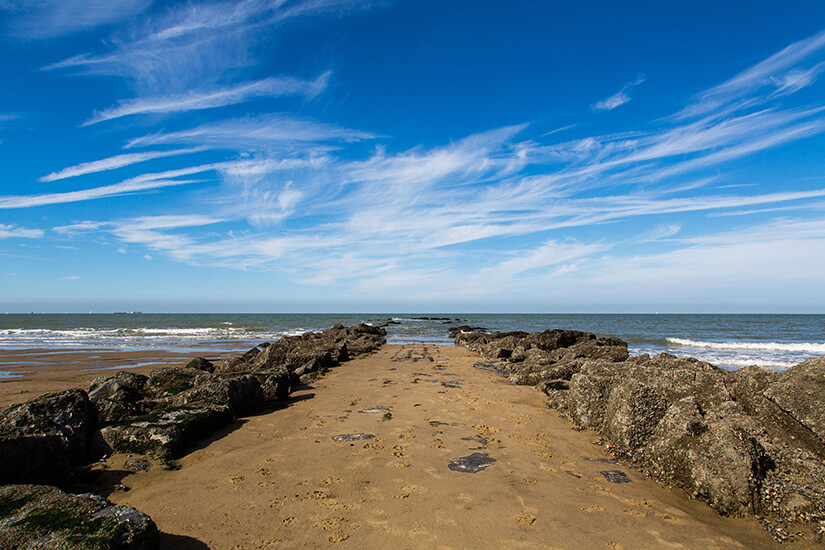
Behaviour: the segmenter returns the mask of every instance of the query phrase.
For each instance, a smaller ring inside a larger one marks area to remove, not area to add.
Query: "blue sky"
[[[488,2],[312,0],[172,3],[148,0],[0,0],[0,292],[0,311],[333,311],[604,312],[825,312],[825,5],[821,1],[771,2]]]

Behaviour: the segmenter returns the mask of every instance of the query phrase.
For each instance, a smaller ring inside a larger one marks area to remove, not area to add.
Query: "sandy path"
[[[295,401],[284,409],[247,419],[179,462],[183,468],[169,472],[155,465],[147,472],[125,475],[122,456],[110,457],[108,478],[122,480],[132,491],[115,491],[109,498],[147,512],[165,533],[164,547],[230,549],[319,547],[362,548],[770,548],[779,547],[753,520],[721,518],[702,503],[688,500],[682,493],[663,489],[624,466],[593,460],[607,458],[588,432],[577,432],[545,406],[542,395],[527,387],[509,385],[502,377],[472,367],[479,359],[461,347],[387,346],[372,356],[344,364],[306,390],[294,393]],[[449,462],[479,452],[495,460],[476,473],[449,470]],[[333,435],[371,433],[372,439],[336,443]],[[600,471],[624,471],[630,483],[610,483]],[[389,411],[362,412],[380,406]]]

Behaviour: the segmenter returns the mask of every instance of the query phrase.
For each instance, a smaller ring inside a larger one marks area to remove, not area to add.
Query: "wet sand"
[[[128,473],[119,454],[94,467],[100,472],[95,489],[119,504],[131,505],[149,514],[163,533],[162,546],[169,549],[348,548],[628,548],[780,548],[754,519],[722,518],[701,502],[689,500],[681,491],[665,489],[629,468],[613,462],[593,441],[594,433],[573,431],[567,421],[545,407],[543,395],[528,387],[511,385],[496,373],[473,367],[480,359],[462,347],[386,346],[375,354],[340,365],[313,385],[295,392],[286,407],[238,421],[179,461],[180,470],[168,470],[153,462],[147,472]],[[356,434],[369,438],[346,441]],[[131,490],[113,488],[120,482]]]

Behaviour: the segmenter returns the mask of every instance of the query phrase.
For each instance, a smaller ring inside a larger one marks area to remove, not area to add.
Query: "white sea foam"
[[[717,342],[696,341],[687,339],[677,338],[667,338],[668,342],[679,346],[734,351],[756,351],[789,352],[820,354],[825,354],[825,343],[802,342],[798,343],[762,342],[743,342],[739,341]]]
[[[81,327],[69,329],[16,328],[0,330],[0,345],[47,345],[74,346],[92,343],[104,343],[109,344],[151,342],[155,343],[189,341],[197,342],[231,340],[264,340],[275,341],[284,336],[296,336],[306,333],[306,329],[302,328],[280,331],[262,331],[246,328],[224,326],[219,328],[201,327],[191,327],[187,328],[173,327],[154,328],[146,327],[112,328],[91,328]]]

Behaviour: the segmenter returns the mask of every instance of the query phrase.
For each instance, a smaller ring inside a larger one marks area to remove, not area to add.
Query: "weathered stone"
[[[182,406],[219,408],[226,407],[236,416],[242,416],[258,412],[265,407],[263,392],[257,378],[251,375],[238,376],[240,377],[224,378],[213,376],[206,377],[191,388],[175,395],[172,400],[172,406],[178,407]]]
[[[89,458],[88,438],[97,428],[97,414],[86,393],[78,388],[44,395],[21,404],[10,406],[0,410],[0,483],[41,482],[59,482],[67,476],[72,466],[85,463]]]
[[[214,364],[208,360],[202,357],[196,357],[187,364],[184,368],[190,368],[199,370],[211,373],[214,372],[215,368]]]
[[[510,372],[510,383],[534,386],[550,380],[568,380],[575,374],[589,361],[597,360],[606,361],[624,361],[628,356],[626,341],[611,337],[600,337],[592,333],[554,329],[538,333],[513,332],[497,333],[456,333],[455,342],[481,354],[484,358],[496,361]]]
[[[200,440],[228,424],[232,419],[232,414],[228,407],[222,408],[183,408],[159,409],[141,417],[137,417],[126,422],[101,428],[101,434],[106,443],[115,451],[126,453],[153,454],[163,459],[169,459],[181,456]]]
[[[601,431],[610,441],[624,453],[632,453],[645,444],[666,412],[668,405],[662,393],[634,379],[622,381],[611,389],[606,403]]]
[[[193,387],[199,377],[203,377],[208,374],[197,369],[193,369],[182,367],[174,367],[172,368],[165,368],[155,369],[150,372],[146,387],[147,396],[158,399],[174,396]]]
[[[100,422],[116,422],[146,412],[141,402],[145,397],[145,390],[148,379],[146,376],[126,371],[120,371],[112,377],[101,377],[94,380],[89,389],[89,398],[95,406]]]
[[[646,449],[646,459],[658,475],[685,489],[695,497],[704,500],[722,514],[731,515],[753,514],[761,510],[759,490],[767,472],[775,465],[757,438],[758,428],[751,418],[736,411],[734,402],[724,414],[704,414],[693,397],[686,397],[670,407],[651,438]]]
[[[93,495],[73,495],[65,493],[56,488],[42,485],[7,485],[0,487],[0,547],[11,549],[30,549],[41,548],[75,550],[156,550],[159,546],[159,536],[157,528],[150,518],[131,507],[115,506],[104,498]]]
[[[286,367],[282,366],[267,371],[253,374],[258,380],[262,390],[264,401],[271,406],[287,399],[292,388],[297,382],[294,377]]]
[[[825,357],[808,360],[788,369],[764,391],[764,396],[770,400],[817,436],[821,442],[825,442],[825,375]]]

